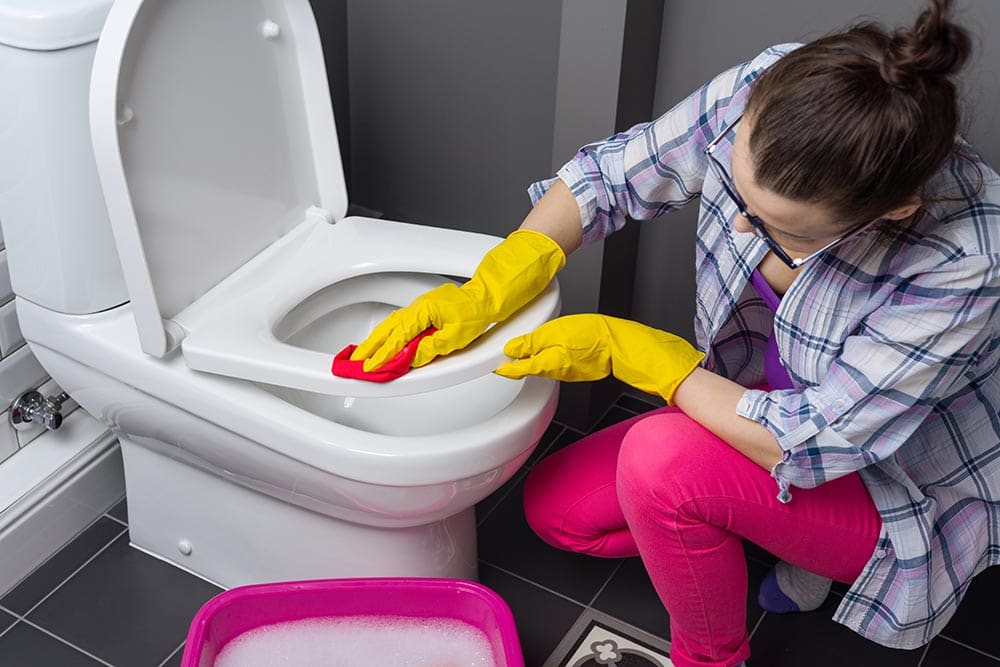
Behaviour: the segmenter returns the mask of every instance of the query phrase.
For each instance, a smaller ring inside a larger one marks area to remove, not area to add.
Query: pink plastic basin
[[[480,584],[463,580],[423,578],[365,578],[361,579],[333,579],[254,585],[235,588],[215,596],[202,607],[191,622],[181,667],[211,667],[226,644],[240,635],[263,626],[311,618],[345,616],[370,616],[441,617],[464,622],[484,632],[490,642],[496,663],[503,667],[525,667],[514,621],[509,607],[496,593]]]

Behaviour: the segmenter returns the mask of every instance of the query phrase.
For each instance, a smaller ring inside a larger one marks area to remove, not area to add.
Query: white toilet
[[[384,385],[331,375],[332,356],[346,344],[359,342],[385,314],[450,277],[467,278],[497,237],[345,215],[347,196],[317,28],[307,0],[115,0],[62,0],[40,4],[35,0],[0,0],[0,80],[9,86],[0,109],[0,212],[22,333],[37,357],[63,389],[119,436],[125,464],[131,542],[135,546],[225,587],[265,581],[346,576],[477,577],[474,505],[508,479],[533,451],[554,413],[558,384],[538,377],[516,382],[492,374],[507,339],[530,330],[558,313],[558,290],[554,283],[535,301],[467,349]]]

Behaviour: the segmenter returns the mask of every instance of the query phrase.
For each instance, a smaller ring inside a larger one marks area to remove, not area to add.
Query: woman
[[[745,617],[747,578],[741,539],[751,540],[783,559],[759,591],[763,607],[778,613],[816,608],[824,599],[831,579],[851,584],[834,619],[887,647],[911,648],[926,644],[946,625],[976,572],[1000,562],[1000,377],[1000,335],[995,314],[1000,296],[1000,178],[959,138],[955,76],[969,56],[969,35],[951,21],[951,0],[933,0],[911,28],[892,32],[868,23],[802,46],[780,45],[717,77],[659,119],[585,148],[551,180],[532,186],[536,205],[519,230],[490,253],[467,285],[439,287],[388,318],[355,353],[374,368],[431,323],[440,331],[422,342],[414,366],[461,347],[535,296],[579,245],[605,237],[631,218],[649,219],[701,198],[697,242],[697,349],[678,337],[632,322],[594,314],[557,318],[504,347],[512,359],[496,372],[513,379],[533,374],[571,381],[599,379],[611,373],[636,388],[663,396],[669,406],[594,434],[540,462],[527,479],[524,502],[529,523],[542,538],[558,547],[605,557],[640,556],[671,618],[672,661],[678,666],[741,665],[750,654]]]

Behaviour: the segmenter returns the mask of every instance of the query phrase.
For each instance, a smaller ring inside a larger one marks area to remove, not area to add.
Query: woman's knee
[[[712,451],[717,437],[689,417],[678,411],[653,416],[638,423],[630,429],[623,440],[618,460],[616,481],[619,499],[623,507],[640,502],[644,507],[650,499],[676,508],[691,498],[699,486],[698,479],[701,475],[711,474],[715,467],[712,463]]]
[[[618,457],[616,482],[620,491],[623,487],[635,491],[659,488],[661,481],[669,476],[670,470],[682,453],[683,445],[675,435],[677,419],[688,419],[682,414],[665,414],[648,418],[637,423],[625,435]]]
[[[589,535],[603,530],[614,522],[615,513],[620,516],[614,489],[615,468],[622,436],[631,424],[624,422],[591,434],[572,444],[558,449],[538,462],[528,476],[524,487],[523,501],[527,522],[544,541],[558,545],[572,536]]]
[[[617,534],[627,528],[619,506],[614,483],[614,464],[618,447],[616,442],[614,452],[596,451],[592,448],[579,448],[575,445],[539,462],[528,476],[524,485],[523,502],[526,520],[534,532],[548,544],[567,550],[598,555],[618,555],[622,548],[629,550],[626,545],[618,544]]]

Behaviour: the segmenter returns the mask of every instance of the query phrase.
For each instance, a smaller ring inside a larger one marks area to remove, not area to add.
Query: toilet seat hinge
[[[320,207],[314,206],[310,206],[306,211],[306,219],[311,221],[324,222],[328,224],[335,224],[337,220],[335,215],[329,211]]]
[[[167,318],[163,318],[164,329],[167,339],[167,352],[172,351],[178,347],[186,336],[186,330],[179,324],[175,321]]]

